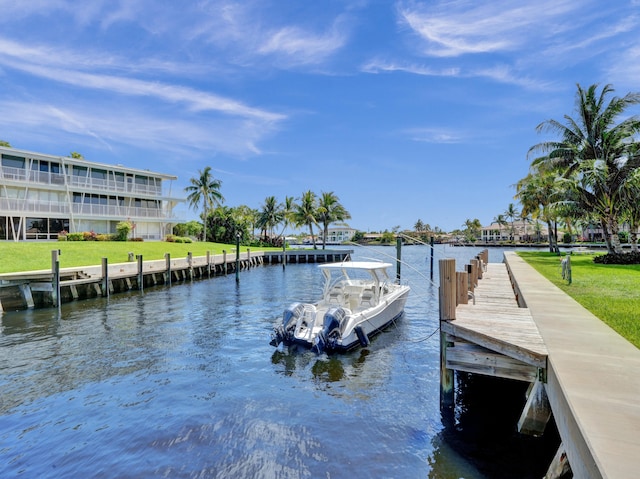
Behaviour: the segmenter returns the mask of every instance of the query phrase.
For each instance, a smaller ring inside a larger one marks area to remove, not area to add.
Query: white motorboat
[[[284,310],[282,323],[274,328],[271,344],[277,347],[282,341],[285,345],[300,344],[313,349],[318,352],[343,351],[369,344],[370,338],[401,316],[410,290],[409,286],[396,283],[388,277],[387,268],[392,267],[390,263],[367,261],[346,262],[322,264],[318,266],[322,271],[324,278],[323,297],[316,303],[295,302]]]

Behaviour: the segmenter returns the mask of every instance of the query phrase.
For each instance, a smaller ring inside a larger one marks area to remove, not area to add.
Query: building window
[[[88,172],[88,168],[80,166],[74,165],[72,169],[72,175],[75,176],[79,176],[86,177]]]
[[[25,169],[25,158],[20,157],[2,154],[2,166],[23,169]]]
[[[107,178],[107,172],[106,170],[94,169],[92,167],[91,172],[91,177],[95,179],[99,179],[106,180]]]

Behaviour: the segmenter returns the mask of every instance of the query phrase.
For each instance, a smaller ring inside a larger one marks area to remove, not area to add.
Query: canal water
[[[459,385],[460,401],[453,423],[443,425],[439,409],[438,287],[429,281],[430,251],[428,246],[403,247],[402,279],[413,287],[403,317],[363,349],[343,355],[318,356],[309,351],[270,347],[270,332],[285,306],[296,300],[311,301],[319,296],[321,277],[315,264],[268,265],[241,271],[239,283],[234,275],[67,304],[63,308],[3,313],[0,320],[0,477],[36,478],[157,478],[538,478],[543,476],[558,444],[552,430],[542,438],[521,438],[514,429],[525,397],[522,385],[474,378]],[[438,258],[455,257],[460,270],[480,249],[435,246],[434,279],[437,285]],[[354,259],[389,259],[395,257],[395,247],[355,248]],[[490,261],[502,261],[502,250],[491,249]]]

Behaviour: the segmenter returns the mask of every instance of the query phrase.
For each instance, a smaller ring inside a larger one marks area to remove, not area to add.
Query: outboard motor
[[[341,336],[342,332],[342,325],[347,313],[342,307],[333,307],[326,312],[323,319],[323,328],[318,334],[315,339],[315,343],[312,349],[319,354],[326,350],[329,351],[335,348],[337,341]]]
[[[293,334],[294,329],[298,319],[304,314],[304,304],[297,302],[291,304],[289,307],[284,309],[282,325],[275,327],[272,334],[272,339],[269,343],[276,348],[283,340],[285,343],[289,342]]]

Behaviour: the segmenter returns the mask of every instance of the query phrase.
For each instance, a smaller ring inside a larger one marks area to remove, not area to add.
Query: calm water
[[[480,399],[457,408],[455,424],[445,429],[439,413],[438,333],[431,337],[438,325],[437,288],[429,282],[429,247],[413,246],[403,248],[403,279],[413,286],[404,316],[366,349],[339,356],[319,356],[304,350],[275,349],[269,345],[271,329],[284,307],[294,300],[313,300],[320,294],[320,276],[315,265],[264,266],[241,272],[239,285],[234,275],[93,300],[66,304],[60,309],[5,313],[0,323],[0,477],[324,478],[429,478],[542,477],[554,451],[548,440],[519,438],[514,431],[521,403],[508,413],[514,398],[505,403],[492,384],[469,382],[463,390],[475,388]],[[435,282],[439,257],[457,257],[461,266],[478,253],[476,249],[436,247]],[[395,257],[395,248],[356,249],[356,259]],[[502,250],[491,250],[491,261],[501,261]],[[524,403],[523,390],[518,386],[512,396]],[[494,421],[496,414],[516,416],[501,423]]]

